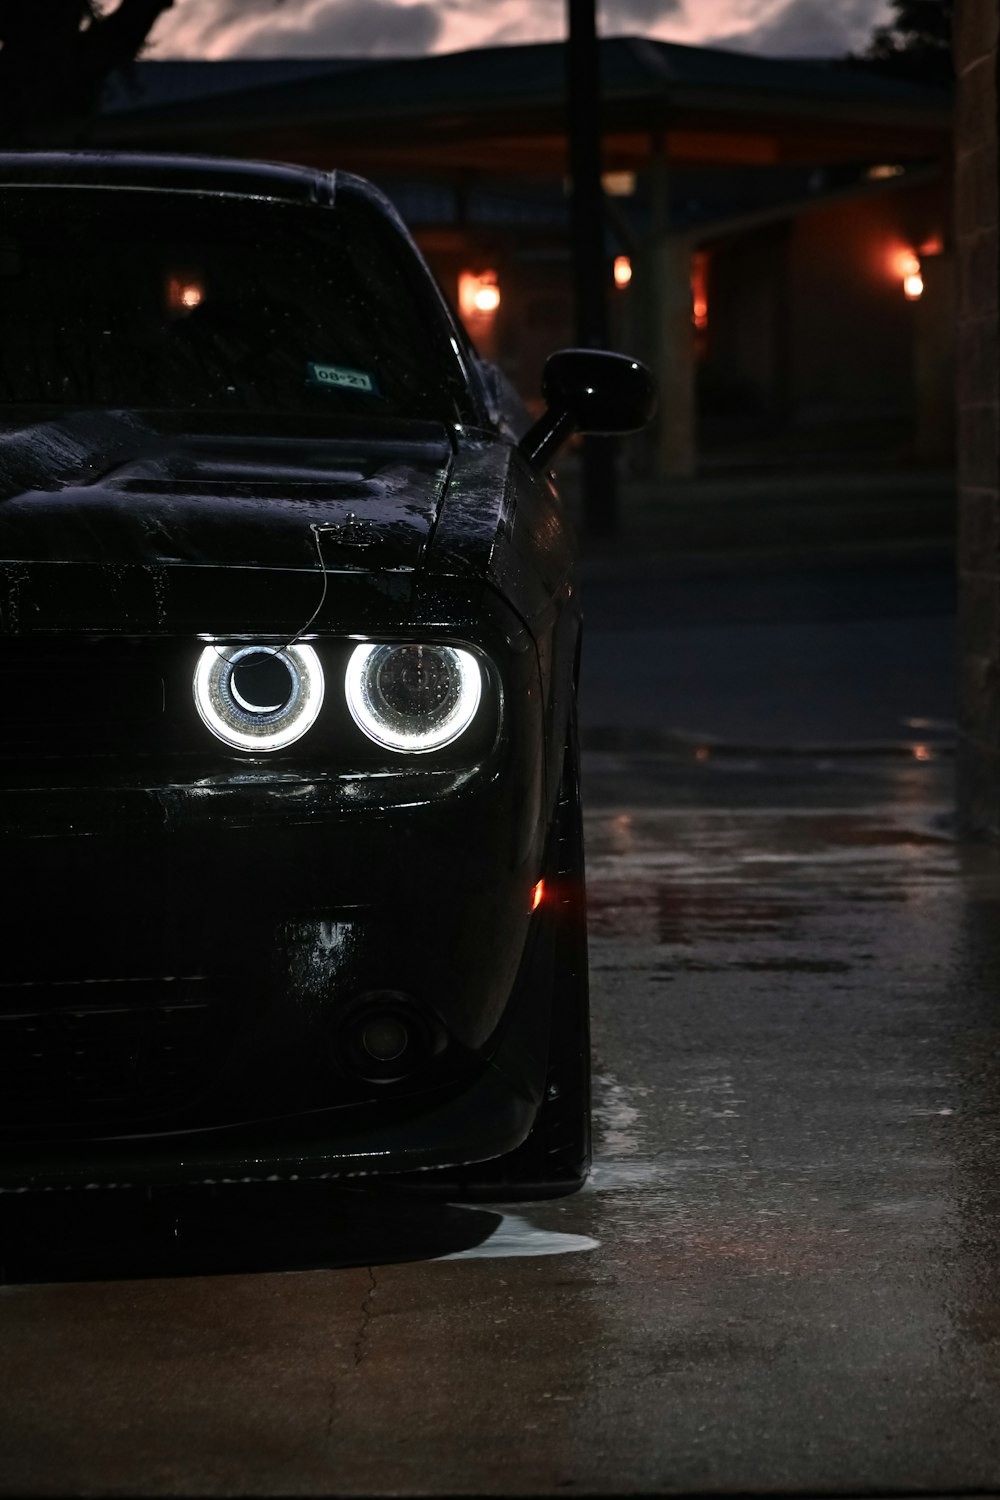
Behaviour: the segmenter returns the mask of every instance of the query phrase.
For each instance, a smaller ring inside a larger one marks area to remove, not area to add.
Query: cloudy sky
[[[331,55],[410,55],[503,43],[557,39],[564,35],[566,0],[174,0],[173,8],[162,17],[153,34],[150,56],[203,58]],[[873,26],[887,18],[888,0],[599,0],[599,25],[603,34],[629,33],[694,44],[707,44],[783,56],[834,56],[863,46]]]

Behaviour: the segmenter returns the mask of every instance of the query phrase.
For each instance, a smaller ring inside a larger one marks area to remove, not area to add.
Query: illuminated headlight
[[[300,645],[279,648],[263,645],[208,646],[199,657],[193,683],[195,703],[201,718],[214,735],[231,747],[252,752],[270,752],[286,748],[305,735],[317,718],[324,699],[324,679],[321,664],[312,647]]]
[[[473,653],[460,648],[431,644],[361,645],[352,653],[346,673],[345,690],[350,712],[361,730],[376,743],[399,752],[420,753],[441,749],[456,740],[472,723],[480,702],[482,685],[480,665]]]

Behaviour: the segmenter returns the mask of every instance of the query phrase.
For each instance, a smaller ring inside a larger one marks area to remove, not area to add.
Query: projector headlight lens
[[[454,741],[471,725],[479,706],[482,690],[482,674],[475,655],[461,648],[433,644],[359,645],[349,660],[345,681],[346,700],[355,722],[370,739],[387,748],[404,753],[422,753],[441,749]]]
[[[313,648],[301,644],[278,649],[271,646],[254,644],[237,646],[209,646],[201,653],[193,679],[194,702],[203,721],[217,738],[236,749],[259,753],[282,750],[304,736],[318,717],[324,697],[324,679],[321,664]]]

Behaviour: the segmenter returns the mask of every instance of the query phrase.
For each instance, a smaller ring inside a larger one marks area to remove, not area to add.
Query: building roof
[[[267,89],[279,84],[298,83],[317,77],[330,77],[341,70],[363,65],[368,60],[296,59],[179,60],[139,61],[126,71],[113,75],[107,86],[101,108],[106,116],[205,102],[229,94]]]
[[[106,144],[145,144],[267,154],[326,163],[334,152],[339,164],[364,170],[422,166],[447,170],[553,172],[565,158],[565,46],[558,41],[401,59],[248,60],[231,62],[140,62],[109,96],[94,138]],[[787,60],[618,36],[601,41],[602,107],[608,150],[623,164],[647,155],[650,133],[666,133],[678,159],[744,160],[748,131],[759,138],[756,160],[833,160],[829,142],[836,137],[848,158],[866,145],[898,155],[922,136],[911,155],[928,155],[927,137],[947,135],[951,104],[947,91],[888,78],[836,62]]]
[[[877,196],[940,179],[941,169],[937,163],[912,163],[889,174],[873,176],[860,165],[682,166],[671,172],[669,201],[666,207],[666,226],[698,245],[741,228],[779,222],[844,199]],[[569,197],[556,183],[526,180],[488,181],[460,189],[451,184],[410,178],[384,178],[380,184],[411,229],[470,228],[519,234],[528,231],[564,239],[570,230]],[[649,233],[654,215],[648,187],[639,180],[631,193],[606,200],[609,254],[633,251]]]
[[[265,59],[142,61],[134,66],[134,89],[119,79],[104,107],[110,112],[167,107],[254,90],[308,89],[310,97],[329,103],[329,85],[334,84],[338,108],[350,100],[370,111],[385,105],[408,112],[450,104],[480,110],[496,102],[506,104],[518,98],[561,100],[564,86],[564,45],[556,42],[478,48],[456,53],[394,58]],[[687,89],[773,95],[801,99],[831,99],[848,105],[885,104],[922,111],[948,102],[941,89],[884,76],[834,60],[782,59],[635,37],[616,37],[601,41],[602,82],[607,100],[636,95],[663,98]]]

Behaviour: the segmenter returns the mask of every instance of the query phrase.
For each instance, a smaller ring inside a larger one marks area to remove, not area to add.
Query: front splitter
[[[78,1145],[16,1149],[0,1161],[0,1192],[120,1186],[148,1183],[196,1184],[296,1178],[351,1178],[429,1170],[485,1161],[514,1150],[528,1135],[539,1107],[541,1082],[515,1086],[504,1072],[503,1048],[471,1087],[401,1121],[359,1129],[344,1128],[342,1110],[164,1138],[118,1138]]]

